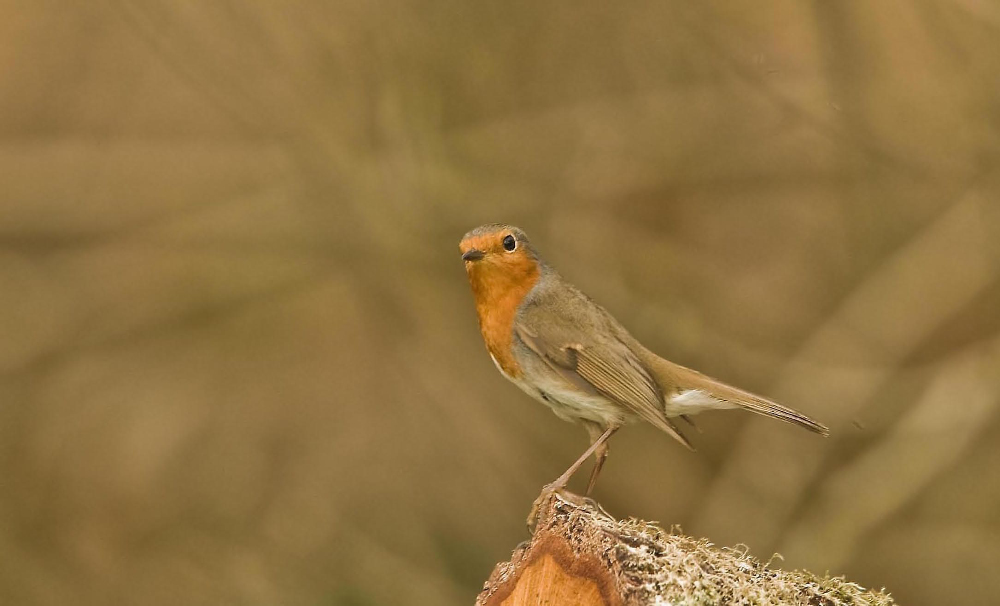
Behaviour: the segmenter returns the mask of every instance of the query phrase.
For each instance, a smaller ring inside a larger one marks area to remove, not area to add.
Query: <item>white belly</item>
[[[613,425],[621,425],[633,419],[623,407],[600,395],[586,394],[558,379],[547,380],[543,379],[536,381],[534,386],[523,381],[507,377],[525,392],[551,408],[556,415],[567,421],[589,420],[606,426]]]

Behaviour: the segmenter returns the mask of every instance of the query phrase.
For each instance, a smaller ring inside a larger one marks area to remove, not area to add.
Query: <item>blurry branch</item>
[[[894,514],[940,473],[958,462],[964,451],[990,425],[989,421],[1000,403],[1000,382],[995,371],[1000,365],[1000,342],[996,342],[984,353],[971,353],[957,358],[944,365],[920,401],[890,430],[889,435],[854,462],[826,480],[814,504],[791,530],[782,552],[797,561],[808,561],[811,554],[822,548],[822,562],[831,567],[840,567],[868,531]]]
[[[21,359],[17,365],[0,366],[0,380],[27,374],[44,372],[83,355],[176,333],[185,328],[209,326],[224,318],[231,317],[248,309],[288,298],[295,294],[314,287],[324,279],[325,274],[314,271],[285,279],[244,293],[240,293],[168,314],[161,315],[133,326],[119,327],[95,336],[60,341],[55,347]]]
[[[213,17],[211,10],[205,8],[188,11],[173,10],[165,3],[143,3],[139,5],[118,0],[111,0],[104,6],[110,15],[119,19],[169,66],[174,74],[180,75],[198,90],[213,106],[222,110],[229,119],[236,121],[248,132],[253,132],[259,124],[266,123],[266,116],[261,108],[254,104],[254,96],[246,93],[246,87],[241,85],[238,74],[249,70],[216,69],[218,61],[206,58],[222,56],[219,52],[209,53],[203,51],[204,37],[198,35],[198,23],[211,23],[216,26],[212,31],[216,33],[216,44],[230,39],[239,32],[241,24],[223,23]],[[257,33],[268,30],[256,29]],[[218,35],[221,30],[226,35]]]
[[[696,33],[706,55],[714,58],[715,64],[726,69],[751,90],[762,96],[789,118],[803,124],[832,141],[862,153],[867,161],[875,161],[882,165],[899,171],[911,177],[922,178],[928,173],[926,167],[918,166],[911,159],[902,157],[870,137],[860,136],[844,126],[839,112],[833,117],[825,118],[812,107],[797,100],[782,87],[776,86],[771,79],[748,67],[737,58],[742,54],[731,41],[740,39],[739,31],[734,28],[727,32],[725,25],[728,21],[718,9],[706,4],[682,4],[677,4],[678,10],[674,13],[684,18],[684,30]],[[698,13],[689,15],[684,12]]]
[[[889,595],[867,590],[840,577],[818,577],[806,571],[787,572],[770,568],[741,549],[716,548],[705,540],[667,532],[657,526],[635,519],[617,521],[592,503],[569,493],[551,498],[542,510],[540,520],[531,541],[516,548],[511,560],[497,565],[476,602],[477,606],[522,606],[548,604],[572,604],[581,606],[667,604],[794,604],[826,606],[853,605],[892,605]]]
[[[988,212],[991,201],[973,192],[955,204],[867,277],[813,336],[783,371],[780,383],[772,392],[777,400],[801,408],[830,425],[836,438],[838,428],[846,427],[882,385],[926,338],[961,310],[996,280],[996,260],[991,257],[990,234],[997,233],[996,217]],[[698,527],[711,528],[713,533],[754,532],[746,541],[758,545],[773,545],[792,510],[821,464],[822,449],[802,447],[804,437],[765,423],[750,423],[709,493]],[[851,360],[851,368],[832,366],[828,360]],[[761,474],[760,468],[782,469],[782,474]],[[752,529],[740,528],[747,518],[755,521]],[[735,509],[744,512],[738,520],[730,515]]]
[[[978,21],[978,22],[988,26],[992,29],[996,30],[1000,29],[1000,9],[996,4],[988,2],[984,2],[976,0],[951,0],[951,4],[958,7],[964,12]]]

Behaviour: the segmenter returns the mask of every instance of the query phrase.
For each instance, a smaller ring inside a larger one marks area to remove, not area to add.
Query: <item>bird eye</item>
[[[516,247],[516,241],[513,236],[508,234],[503,238],[502,243],[504,249],[509,252],[513,252]]]

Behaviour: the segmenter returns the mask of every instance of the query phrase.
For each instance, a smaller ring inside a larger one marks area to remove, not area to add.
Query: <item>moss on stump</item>
[[[542,509],[534,536],[514,550],[511,560],[497,565],[476,601],[477,606],[525,606],[538,604],[596,606],[719,604],[829,606],[888,606],[894,603],[888,594],[863,588],[840,577],[820,576],[804,571],[776,570],[749,555],[745,548],[719,548],[706,541],[666,531],[650,523],[634,519],[615,520],[595,503],[567,493],[551,497]]]

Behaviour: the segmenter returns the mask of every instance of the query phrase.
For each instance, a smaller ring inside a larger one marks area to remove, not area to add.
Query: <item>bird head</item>
[[[537,280],[540,273],[540,262],[525,233],[519,228],[503,224],[486,224],[470,231],[461,239],[460,248],[466,271],[477,297],[490,292],[495,295],[510,289],[521,290],[525,287],[529,289]]]

